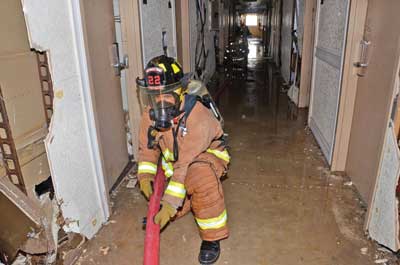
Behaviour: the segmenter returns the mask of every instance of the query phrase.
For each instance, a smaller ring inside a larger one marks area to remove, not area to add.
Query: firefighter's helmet
[[[185,84],[183,84],[184,74],[181,65],[173,58],[163,55],[151,59],[144,71],[144,79],[137,79],[137,84],[139,88],[141,96],[141,103],[142,107],[150,109],[150,117],[155,123],[156,127],[167,129],[167,128],[171,127],[173,118],[174,118],[180,114],[180,104],[183,97]]]

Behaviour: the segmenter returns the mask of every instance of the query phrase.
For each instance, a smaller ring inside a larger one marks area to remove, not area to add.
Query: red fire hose
[[[146,232],[144,250],[144,265],[159,265],[160,234],[160,226],[154,223],[154,217],[158,212],[160,208],[160,202],[163,195],[164,190],[165,186],[165,176],[161,166],[159,166],[157,173],[155,177],[153,185],[154,187],[153,194],[150,198],[149,206],[147,215]]]

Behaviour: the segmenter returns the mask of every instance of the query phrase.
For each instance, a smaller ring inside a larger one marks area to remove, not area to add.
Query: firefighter
[[[216,106],[211,106],[211,101],[197,95],[192,95],[187,93],[188,82],[179,63],[173,58],[162,55],[151,60],[145,68],[144,79],[137,79],[138,86],[141,94],[141,102],[143,113],[140,126],[139,145],[139,157],[138,176],[141,191],[148,199],[152,193],[152,182],[157,170],[157,166],[161,165],[168,179],[168,183],[161,202],[161,207],[153,221],[162,228],[170,221],[184,215],[191,210],[194,214],[202,241],[198,260],[202,264],[213,264],[218,258],[220,254],[220,240],[228,238],[227,215],[224,200],[224,196],[220,179],[226,172],[230,157],[225,147],[224,134],[221,124],[214,110]]]

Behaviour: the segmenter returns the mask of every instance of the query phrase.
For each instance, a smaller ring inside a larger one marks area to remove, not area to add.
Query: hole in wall
[[[15,164],[13,160],[6,160],[7,165],[9,169],[14,170],[16,169]]]
[[[47,95],[44,96],[45,104],[49,105],[53,102],[51,102],[51,97]]]
[[[11,180],[12,183],[16,185],[19,185],[20,183],[18,179],[18,176],[14,174],[10,176]]]
[[[7,133],[5,129],[4,128],[0,128],[0,138],[3,139],[7,139]]]
[[[35,192],[38,197],[39,197],[44,194],[49,192],[50,193],[49,195],[50,199],[53,199],[54,197],[54,188],[51,175],[46,180],[36,185],[35,186]]]
[[[42,81],[42,87],[43,91],[47,91],[45,92],[49,91],[49,83],[46,81]]]
[[[40,73],[42,77],[46,77],[48,75],[47,68],[45,67],[40,67]]]
[[[45,61],[45,53],[38,53],[39,61],[42,63],[46,62]]]
[[[6,144],[3,144],[2,146],[4,151],[6,155],[10,155],[11,153],[11,149],[10,145]]]

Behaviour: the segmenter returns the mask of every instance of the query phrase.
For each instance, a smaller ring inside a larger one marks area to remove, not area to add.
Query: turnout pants
[[[202,240],[211,241],[220,240],[228,237],[229,233],[227,225],[227,212],[225,206],[223,190],[220,179],[226,170],[226,163],[212,155],[207,154],[203,154],[195,162],[190,165],[185,182],[185,187],[187,191],[187,197],[181,210],[178,212],[177,217],[181,217],[191,210],[192,210],[199,229],[200,236]]]

